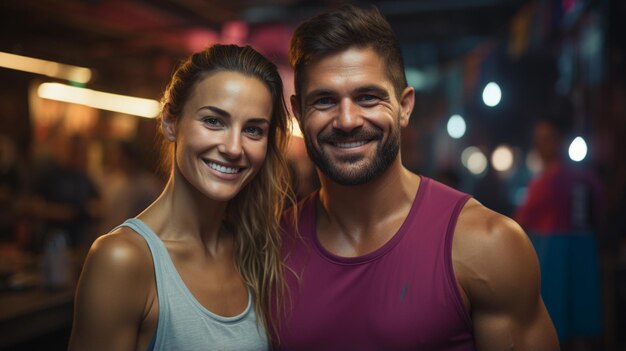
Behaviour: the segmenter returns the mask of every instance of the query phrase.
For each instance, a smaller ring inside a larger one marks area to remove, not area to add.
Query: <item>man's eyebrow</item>
[[[322,88],[318,89],[313,90],[305,95],[305,101],[308,101],[317,97],[324,96],[333,95],[334,91],[330,89]]]
[[[378,95],[385,96],[389,96],[389,91],[383,87],[373,84],[371,85],[367,85],[358,87],[352,91],[353,94],[374,93]],[[337,93],[331,89],[321,88],[320,89],[316,89],[312,91],[305,95],[305,101],[309,101],[315,98],[322,96],[329,96]]]
[[[367,86],[362,86],[355,89],[354,90],[353,92],[358,94],[361,93],[375,93],[375,94],[387,96],[389,94],[388,90],[378,85],[365,85]]]
[[[206,109],[211,111],[223,117],[231,118],[230,117],[232,116],[228,112],[215,106],[207,105],[208,106],[203,106],[198,109],[197,111],[202,111],[200,110]]]

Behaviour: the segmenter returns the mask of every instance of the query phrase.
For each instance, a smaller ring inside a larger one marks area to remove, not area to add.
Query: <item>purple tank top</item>
[[[457,286],[451,260],[451,244],[454,230],[459,213],[469,196],[423,176],[420,186],[409,214],[396,234],[384,245],[375,251],[361,257],[339,257],[325,250],[317,239],[315,213],[318,194],[314,193],[301,203],[299,221],[300,240],[285,244],[287,264],[300,276],[299,282],[291,273],[286,276],[291,293],[285,300],[287,314],[282,317],[279,328],[281,350],[426,350],[433,351],[474,350],[471,322]]]

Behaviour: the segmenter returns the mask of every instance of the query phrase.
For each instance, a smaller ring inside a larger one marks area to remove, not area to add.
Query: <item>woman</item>
[[[88,254],[78,286],[73,330],[69,345],[71,350],[250,350],[267,349],[271,327],[268,310],[273,298],[281,298],[283,265],[280,257],[279,216],[285,202],[291,201],[287,166],[283,157],[288,135],[288,123],[280,77],[275,66],[252,48],[230,45],[216,45],[190,57],[174,74],[164,96],[160,127],[166,141],[173,146],[170,177],[160,197],[140,214],[97,240]]]

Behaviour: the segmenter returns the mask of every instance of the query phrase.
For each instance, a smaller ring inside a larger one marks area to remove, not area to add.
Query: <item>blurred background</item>
[[[542,265],[542,292],[565,350],[626,350],[626,199],[626,1],[616,0],[384,0],[376,1],[126,0],[0,0],[0,350],[66,350],[71,325],[74,288],[85,254],[94,239],[140,211],[158,195],[166,177],[159,170],[159,147],[155,137],[158,101],[173,70],[183,57],[214,43],[250,44],[279,65],[288,97],[293,91],[292,73],[286,58],[290,34],[301,20],[344,3],[377,6],[391,24],[401,42],[409,84],[415,87],[417,99],[411,122],[402,135],[402,157],[407,168],[471,194],[488,207],[518,220],[530,235]],[[292,139],[289,154],[299,197],[317,188],[317,178],[299,137]]]

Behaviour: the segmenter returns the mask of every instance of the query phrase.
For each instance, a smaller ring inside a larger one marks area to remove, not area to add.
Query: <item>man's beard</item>
[[[317,138],[317,145],[319,145],[319,149],[313,144],[307,134],[303,133],[308,155],[324,175],[336,183],[343,185],[359,185],[367,183],[373,180],[382,174],[391,164],[396,158],[398,154],[400,146],[400,128],[395,128],[390,131],[389,137],[376,148],[375,155],[363,165],[355,169],[349,166],[338,165],[338,163],[349,164],[361,161],[367,156],[355,155],[339,156],[334,160],[326,154],[322,146],[329,143],[346,142],[356,140],[367,140],[370,142],[383,140],[383,133],[381,129],[376,127],[368,129],[356,129],[347,133],[340,130],[332,130],[331,132],[320,134]]]

